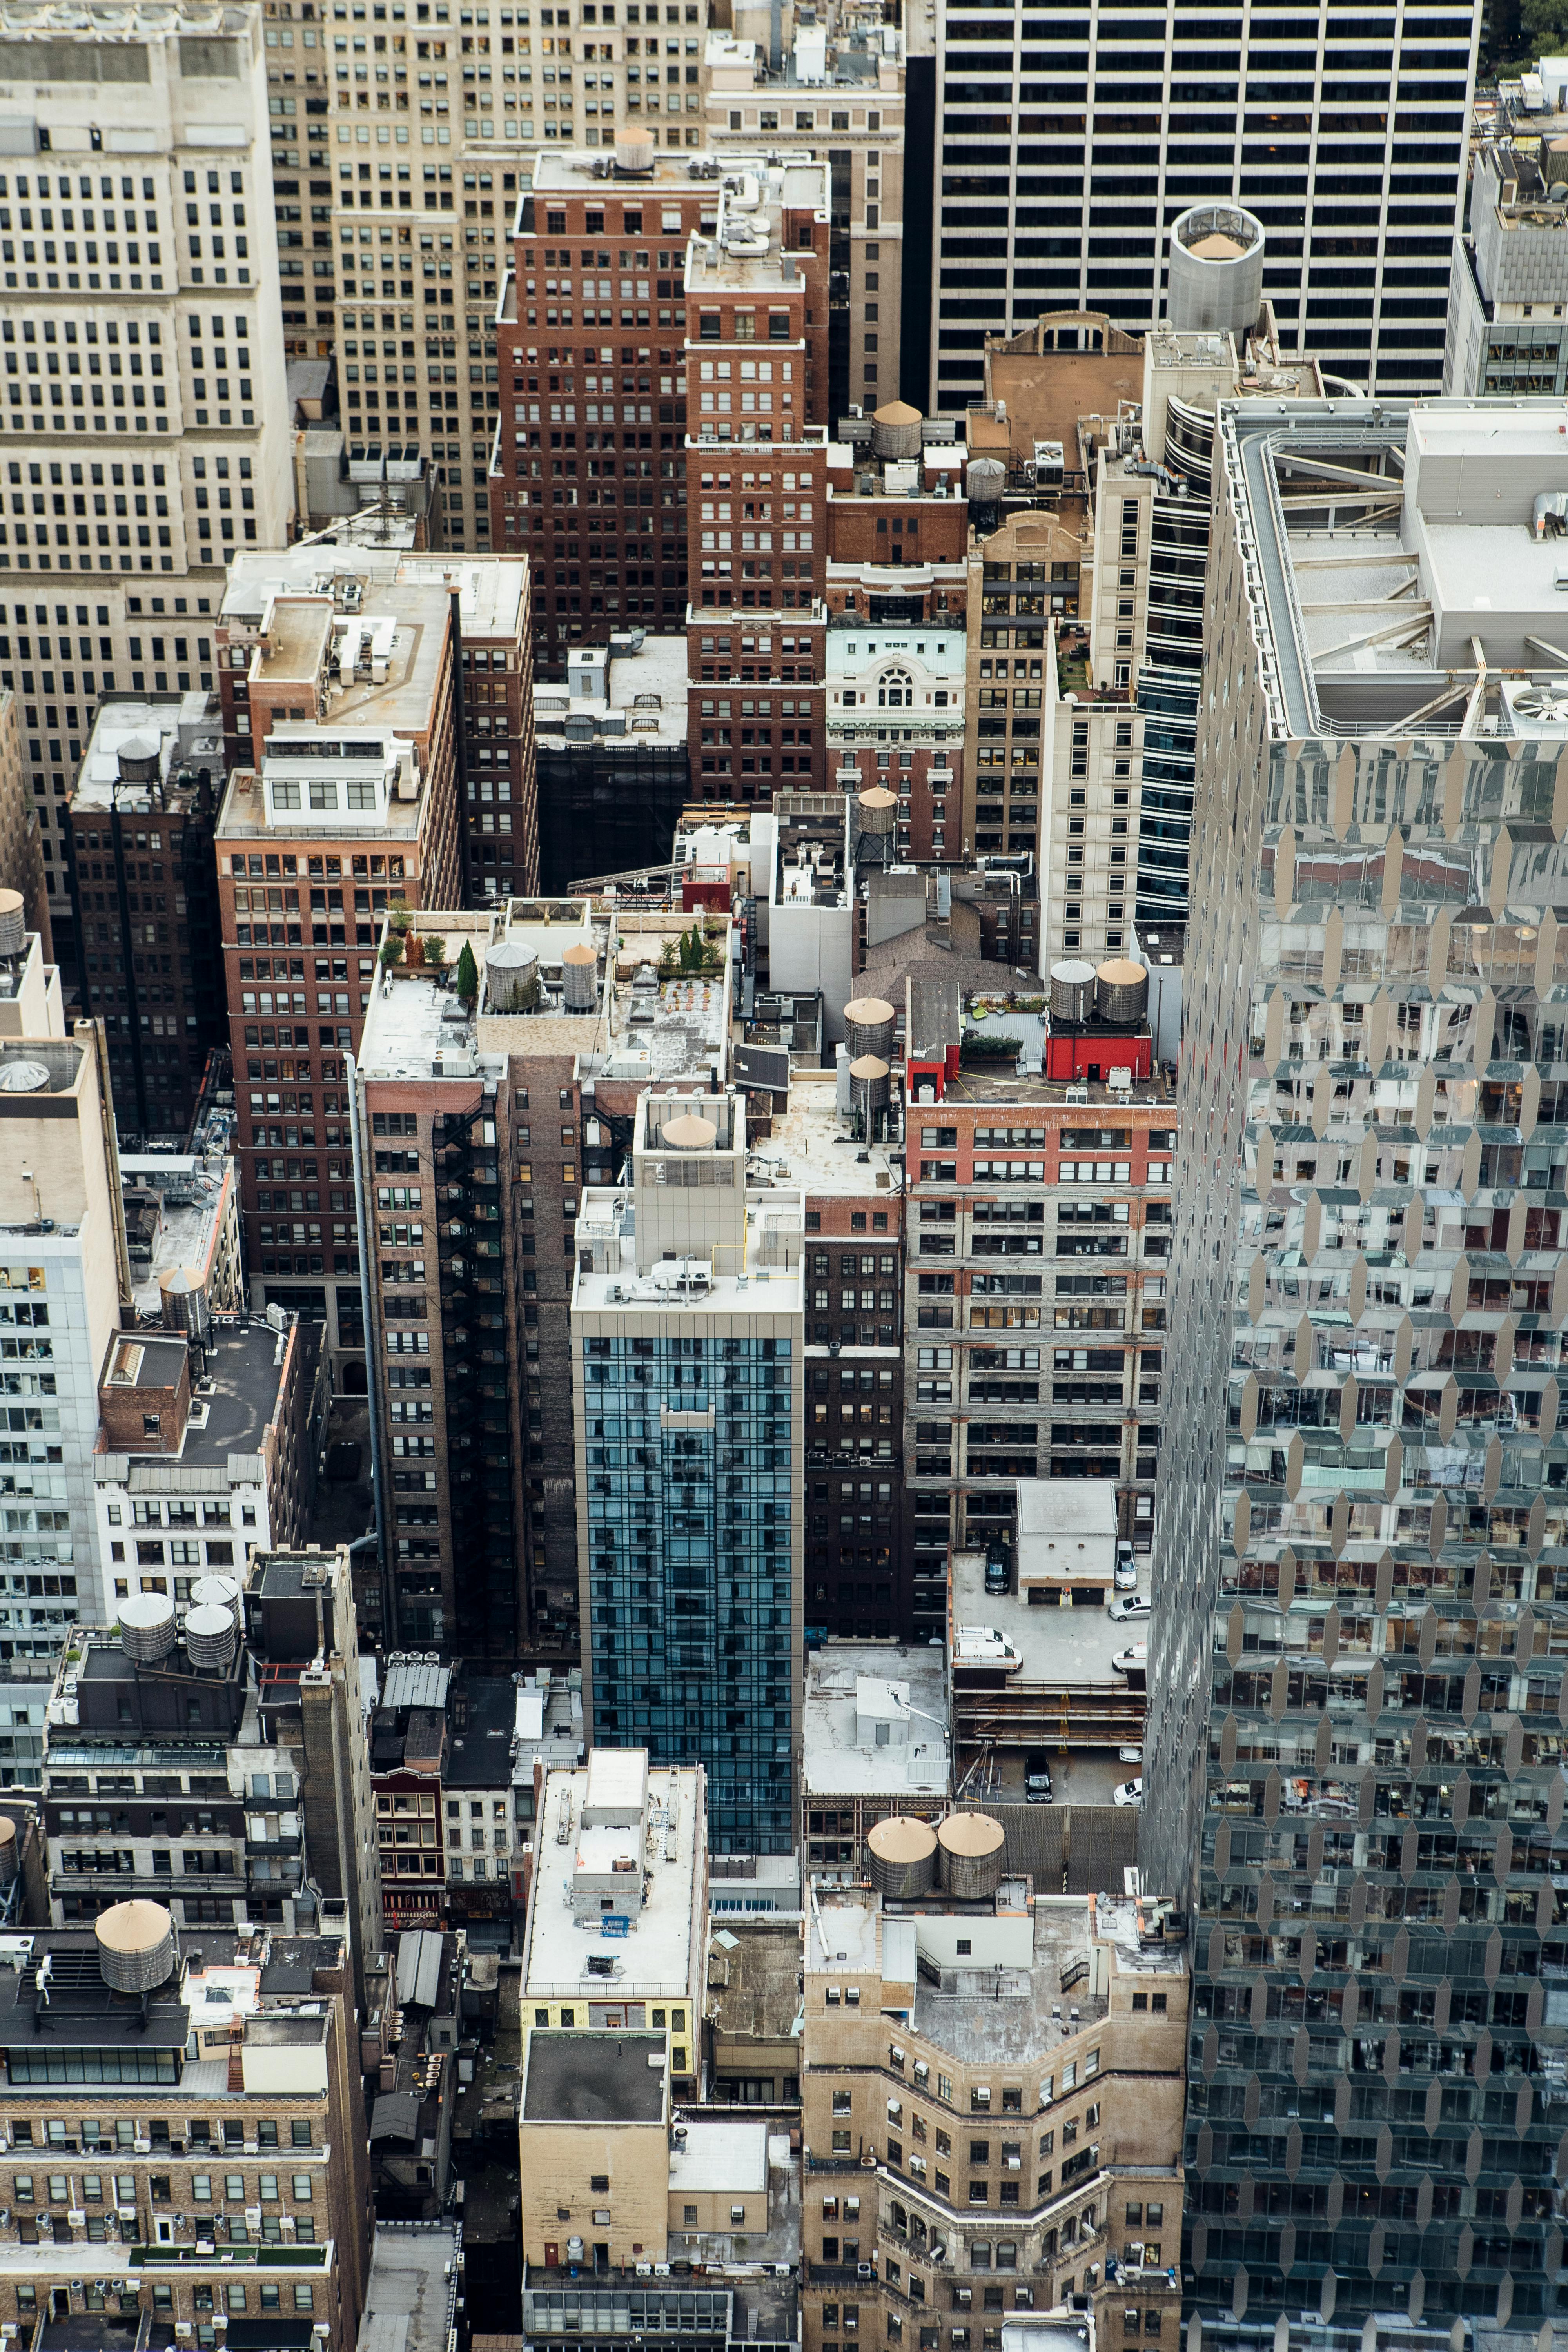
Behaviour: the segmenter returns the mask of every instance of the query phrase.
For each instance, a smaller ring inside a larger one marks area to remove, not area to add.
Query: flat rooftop
[[[464,1729],[449,1728],[442,1777],[448,1788],[505,1790],[512,1780],[511,1742],[516,1718],[516,1687],[510,1678],[466,1675],[458,1684],[459,1700],[467,1714]]]
[[[827,162],[785,152],[762,158],[726,153],[718,194],[716,235],[692,236],[686,254],[687,289],[795,293],[801,285],[799,262],[783,243],[784,212],[805,211],[827,220],[829,177]],[[701,423],[694,419],[692,431],[702,432]]]
[[[666,2113],[667,2041],[664,2032],[616,2033],[608,2030],[575,2032],[535,2029],[526,2037],[521,2110],[525,2123],[658,2123]]]
[[[760,1317],[790,1316],[804,1312],[805,1253],[791,1265],[776,1262],[777,1245],[763,1235],[757,1213],[774,1214],[784,1228],[800,1236],[800,1196],[772,1189],[748,1192],[745,1273],[730,1273],[712,1266],[703,1287],[660,1289],[628,1267],[584,1270],[580,1262],[574,1277],[573,1309],[677,1314],[693,1322],[709,1316],[732,1319],[738,1313]],[[581,1247],[632,1237],[635,1211],[628,1194],[607,1188],[589,1188],[582,1197],[577,1230]]]
[[[170,1158],[153,1156],[121,1157],[120,1167],[127,1209],[139,1198],[156,1200],[159,1214],[155,1231],[149,1221],[142,1230],[152,1244],[145,1273],[133,1262],[133,1300],[139,1314],[156,1316],[161,1312],[160,1276],[179,1269],[206,1270],[235,1180],[234,1161],[181,1155]]]
[[[222,1327],[206,1359],[206,1376],[213,1383],[212,1391],[195,1400],[206,1407],[205,1425],[198,1428],[193,1414],[179,1454],[129,1454],[106,1451],[98,1456],[99,1475],[128,1479],[132,1492],[166,1492],[189,1486],[193,1471],[217,1475],[214,1484],[226,1481],[231,1457],[259,1457],[267,1431],[276,1413],[285,1366],[278,1360],[280,1336],[264,1322]],[[172,1350],[184,1357],[183,1341],[153,1342],[161,1355]],[[159,1370],[174,1369],[173,1353]],[[160,1376],[149,1367],[150,1383]]]
[[[456,2317],[457,2275],[456,2272],[457,2233],[451,2227],[422,2227],[416,2231],[374,2230],[371,2267],[361,2325],[361,2343],[367,2352],[446,2352]]]
[[[1268,722],[1275,736],[1396,733],[1415,724],[1434,736],[1557,740],[1568,733],[1568,661],[1561,657],[1562,582],[1568,579],[1568,455],[1556,401],[1490,399],[1384,404],[1240,401],[1222,411],[1220,433],[1232,450],[1245,533],[1257,551],[1247,587],[1260,639],[1272,656]]]
[[[384,599],[404,588],[419,594],[423,613],[432,593],[447,602],[451,588],[458,590],[460,624],[464,639],[515,636],[527,599],[527,560],[507,556],[467,557],[458,551],[431,557],[371,546],[355,548],[350,560],[330,548],[301,546],[291,550],[240,552],[230,568],[222,605],[223,618],[258,628],[268,602],[276,596],[325,594],[338,611],[346,614],[345,591],[357,591],[359,618],[384,604]]]
[[[754,1167],[774,1180],[804,1188],[808,1199],[815,1193],[879,1196],[893,1213],[889,1223],[895,1223],[903,1172],[901,1161],[884,1144],[857,1139],[847,1118],[841,1118],[837,1109],[835,1073],[791,1072],[787,1108],[773,1116],[771,1135],[759,1140],[748,1155],[748,1176]]]
[[[907,1647],[831,1640],[807,1655],[803,1721],[804,1785],[809,1799],[865,1794],[944,1796],[949,1786],[950,1753],[945,1690],[944,1651],[939,1646]],[[879,1717],[906,1736],[877,1745],[872,1725]]]
[[[789,2038],[802,2010],[798,1979],[803,1955],[803,1929],[800,1918],[764,1914],[712,1916],[709,1935],[708,1985],[705,2011],[719,2036],[762,2040]]]
[[[584,752],[625,749],[634,751],[639,744],[685,745],[688,737],[687,645],[684,635],[649,635],[635,654],[613,654],[608,665],[606,698],[570,696],[566,682],[541,682],[534,688],[535,735]],[[619,731],[608,731],[601,722],[612,713],[624,722]],[[592,737],[582,736],[583,721],[595,728]]]
[[[584,1842],[602,1833],[579,1827],[588,1787],[588,1767],[548,1771],[535,1843],[535,1879],[523,1964],[523,2000],[568,1999],[594,1992],[597,1998],[683,1997],[692,1990],[694,1937],[701,1931],[698,1903],[698,1771],[696,1767],[658,1768],[650,1771],[644,1855],[644,1900],[624,1936],[595,1932],[573,1923],[570,1900],[575,1863]],[[616,1846],[625,1845],[625,1832],[616,1832]],[[558,1840],[563,1823],[567,1826],[566,1842]],[[614,1973],[598,1972],[607,1961]]]
[[[670,2192],[713,2193],[727,2190],[741,2194],[765,2192],[768,2180],[768,2126],[763,2121],[710,2120],[693,2116],[685,2121],[685,2144],[670,2148],[668,2182]]]
[[[951,1610],[955,1648],[954,1667],[1002,1663],[986,1655],[983,1642],[986,1633],[999,1634],[1020,1662],[1007,1676],[1007,1687],[1068,1682],[1125,1687],[1124,1678],[1115,1673],[1110,1662],[1115,1655],[1147,1637],[1147,1621],[1112,1622],[1104,1608],[1032,1605],[1015,1590],[1000,1596],[984,1591],[984,1551],[954,1551],[951,1563]]]
[[[195,799],[195,784],[174,793],[174,780],[182,769],[206,770],[215,791],[220,789],[225,768],[221,712],[216,698],[196,690],[181,698],[157,701],[121,698],[100,705],[86,752],[72,787],[71,806],[85,813],[118,808],[123,815],[142,815],[162,809],[170,796],[178,807]],[[133,744],[158,758],[158,784],[121,778],[120,751]]]

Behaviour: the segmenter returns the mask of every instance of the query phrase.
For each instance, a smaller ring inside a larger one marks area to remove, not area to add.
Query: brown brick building
[[[253,1288],[327,1328],[327,1345],[341,1352],[363,1348],[346,1062],[355,1050],[374,974],[374,952],[389,904],[460,904],[463,892],[459,629],[456,598],[438,583],[362,587],[363,620],[348,614],[341,594],[269,595],[258,618],[226,615],[222,673],[236,739],[248,743],[251,762],[233,772],[216,830],[218,882],[237,1104],[237,1148]]]

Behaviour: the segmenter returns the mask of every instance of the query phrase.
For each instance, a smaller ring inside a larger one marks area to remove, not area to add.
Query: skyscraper
[[[1043,12],[1029,1],[971,15],[962,0],[941,0],[936,47],[938,168],[932,178],[931,408],[952,408],[979,385],[983,336],[1027,325],[1040,310],[1077,306],[1105,310],[1121,328],[1142,328],[1159,316],[1164,226],[1195,200],[1230,196],[1258,215],[1268,232],[1267,287],[1287,343],[1310,349],[1327,368],[1384,391],[1436,387],[1441,377],[1450,255],[1465,193],[1467,125],[1479,19],[1468,5],[1418,16],[1335,7],[1308,17],[1272,0],[1242,15],[1204,12],[1184,1],[1151,18],[1115,12]]]
[[[1551,678],[1568,473],[1558,404],[1294,404],[1272,399],[1221,408],[1198,735],[1167,1413],[1150,1669],[1149,1801],[1140,1861],[1191,1906],[1194,1969],[1186,2148],[1189,2293],[1198,2311],[1400,2313],[1539,2326],[1557,2306],[1552,1994],[1541,1984],[1562,1963],[1563,1600],[1568,1600],[1568,1436],[1559,1433],[1568,1052],[1557,992],[1568,712]]]
[[[601,1745],[644,1745],[667,1762],[701,1762],[708,1770],[710,1843],[716,1853],[782,1853],[792,1850],[797,1795],[804,1550],[802,1193],[780,1182],[749,1197],[743,1097],[655,1085],[637,1101],[629,1186],[585,1192],[576,1226],[577,1266],[572,1308],[577,1506],[587,1738]]]

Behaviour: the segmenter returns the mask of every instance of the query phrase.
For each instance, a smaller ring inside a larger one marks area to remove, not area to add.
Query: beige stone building
[[[733,28],[707,34],[704,73],[705,150],[721,160],[758,151],[827,160],[831,183],[829,410],[834,423],[850,404],[869,412],[899,396],[904,220],[905,35],[900,26],[884,22],[881,8],[843,0],[809,23],[795,22],[793,6],[783,10],[776,37],[770,8],[742,5],[733,9]]]
[[[38,815],[57,952],[68,969],[76,955],[64,824],[66,797],[103,697],[210,689],[222,569],[238,546],[286,543],[293,501],[267,112],[262,13],[255,0],[211,7],[184,0],[155,15],[113,0],[68,18],[28,0],[0,8],[9,132],[0,165],[0,288],[6,311],[5,433],[10,497],[0,530],[0,688],[18,692],[24,762]]]
[[[668,2225],[668,2078],[667,2041],[662,2032],[607,2032],[559,2028],[531,2032],[525,2042],[520,2117],[522,2257],[526,2268],[552,2270],[582,2263],[595,2270],[665,2257]]]
[[[29,787],[23,759],[21,709],[14,690],[0,688],[0,886],[21,892],[26,926],[39,937],[44,961],[50,961],[53,956],[48,894],[42,851],[39,814]]]
[[[169,1912],[151,1902],[113,1906],[90,1928],[43,1931],[9,1939],[0,1967],[0,2043],[6,2062],[0,2125],[0,2324],[26,2342],[179,2341],[212,2350],[226,2341],[309,2343],[322,2352],[347,2352],[356,2340],[369,2258],[370,2207],[347,1944],[337,1935],[279,1942],[214,1928],[177,1948]]]
[[[947,2352],[999,2345],[1005,2321],[1103,2290],[1112,2266],[1160,2273],[1148,2336],[1174,2352],[1179,2299],[1163,2273],[1179,2263],[1187,1966],[1184,1942],[1165,1904],[1035,1895],[1026,1878],[997,1876],[983,1865],[986,1835],[955,1839],[951,1877],[968,1893],[916,1893],[910,1878],[895,1910],[868,1888],[821,1890],[807,1924],[802,2056],[805,2352],[899,2342]]]

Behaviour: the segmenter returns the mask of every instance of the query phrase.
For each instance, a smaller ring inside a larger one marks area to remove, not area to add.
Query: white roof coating
[[[585,1837],[580,1823],[589,1788],[589,1769],[549,1770],[535,1842],[535,1877],[524,1959],[523,1999],[679,1997],[692,1992],[694,1956],[700,1945],[699,1840],[699,1769],[692,1767],[658,1769],[648,1773],[648,1803],[643,1847],[644,1899],[624,1935],[606,1935],[574,1923],[571,1890]],[[623,1829],[587,1832],[596,1852],[601,1840],[623,1851],[627,1834]],[[589,1974],[589,1958],[614,1962],[613,1975]]]
[[[816,1970],[872,1969],[878,1967],[878,1911],[864,1900],[837,1901],[823,1898],[808,1913],[808,1966]]]
[[[647,1791],[647,1750],[639,1748],[621,1749],[596,1747],[590,1751],[587,1768],[585,1805],[588,1811],[625,1813],[634,1822],[639,1817]]]
[[[737,2196],[764,2191],[767,2185],[767,2126],[763,2123],[694,2120],[685,2124],[685,2145],[671,2147],[668,2170],[668,2189],[692,2193],[732,2191]]]
[[[946,1794],[950,1766],[943,1652],[940,1646],[900,1648],[889,1644],[831,1641],[808,1655],[803,1727],[805,1787],[811,1797],[853,1794]],[[857,1739],[858,1728],[868,1727],[878,1717],[908,1736],[880,1746]]]
[[[1110,1479],[1020,1479],[1017,1489],[1019,1533],[1115,1538],[1117,1534],[1116,1484]]]

